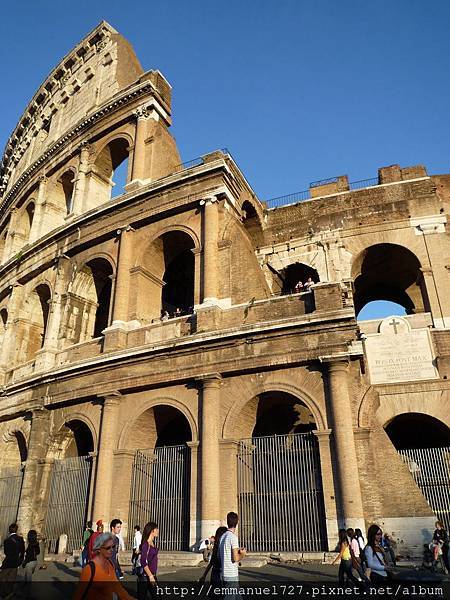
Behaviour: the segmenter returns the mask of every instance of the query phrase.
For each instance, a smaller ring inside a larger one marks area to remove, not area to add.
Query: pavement
[[[303,598],[320,596],[326,598],[334,596],[337,592],[328,593],[338,585],[338,565],[320,564],[281,563],[279,562],[269,563],[259,568],[246,568],[243,562],[240,572],[240,584],[260,587],[260,593],[253,595],[265,595],[271,597],[278,595],[288,595],[292,598]],[[38,600],[60,600],[72,597],[81,571],[80,567],[63,562],[49,562],[47,568],[36,571],[33,578],[32,597]],[[182,598],[187,595],[200,596],[198,586],[195,585],[203,573],[205,566],[188,568],[164,567],[158,570],[158,579],[160,587],[167,591],[160,596]],[[450,578],[404,567],[398,569],[402,579],[410,579],[412,583],[439,588],[444,592],[435,594],[443,598],[450,598]],[[125,576],[122,582],[130,594],[136,598],[136,577],[131,575],[131,569],[126,567],[124,571]],[[20,581],[14,598],[21,599]],[[172,591],[168,593],[166,586],[171,586]],[[311,589],[319,590],[315,596]],[[177,593],[173,592],[174,586],[177,587]],[[356,597],[347,593],[346,597]],[[307,586],[317,586],[312,588]]]

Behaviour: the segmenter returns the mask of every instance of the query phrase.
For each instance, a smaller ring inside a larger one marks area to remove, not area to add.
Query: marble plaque
[[[400,317],[390,317],[381,322],[378,334],[367,335],[364,345],[371,384],[403,382],[439,378],[438,373],[434,363],[434,359],[430,337],[428,329],[411,329],[407,320]]]

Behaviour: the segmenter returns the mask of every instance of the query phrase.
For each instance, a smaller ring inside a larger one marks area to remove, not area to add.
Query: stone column
[[[114,293],[113,324],[118,322],[123,324],[129,321],[129,304],[130,282],[130,270],[133,265],[133,236],[134,230],[129,226],[122,229],[120,234],[117,263],[117,269]]]
[[[15,239],[17,236],[17,229],[19,214],[19,209],[15,207],[10,210],[10,221],[7,234],[3,255],[3,263],[6,263],[14,255],[17,250]]]
[[[365,527],[357,459],[353,428],[352,412],[348,387],[348,371],[349,363],[346,358],[330,358],[323,359],[327,367],[328,389],[328,396],[327,401],[331,412],[334,442],[335,456],[334,469],[337,476],[338,487],[340,495],[340,501],[338,508],[339,525],[346,528],[350,527],[354,528],[359,527],[363,532]]]
[[[111,501],[113,493],[114,467],[114,451],[116,444],[116,439],[121,395],[118,391],[105,396],[103,400],[98,452],[95,483],[93,508],[93,519],[96,521],[101,518],[105,523],[109,521],[111,517]]]
[[[200,481],[201,485],[200,502],[200,537],[205,538],[213,535],[216,529],[220,524],[220,504],[218,494],[218,482],[220,482],[220,450],[219,446],[220,428],[220,394],[221,378],[220,374],[213,374],[201,378],[202,386],[201,400],[200,431]]]
[[[203,303],[216,303],[218,296],[218,241],[219,227],[218,204],[217,198],[213,197],[204,201],[203,245]]]
[[[9,302],[7,303],[8,317],[5,329],[0,355],[0,382],[4,384],[7,370],[13,368],[16,362],[16,358],[15,354],[16,348],[18,321],[19,312],[23,301],[24,289],[21,284],[15,284],[11,290]]]
[[[71,214],[75,216],[82,214],[84,207],[84,199],[86,188],[86,176],[89,166],[89,159],[92,148],[90,144],[82,142],[80,150],[80,159],[77,178],[75,184],[72,201]]]
[[[47,187],[48,179],[44,174],[39,177],[39,183],[38,192],[35,205],[35,210],[32,223],[28,241],[30,244],[39,238],[41,234],[41,224],[45,217],[44,212],[44,207],[46,196]]]
[[[336,493],[334,484],[333,463],[331,457],[330,439],[331,429],[317,430],[313,432],[318,441],[319,449],[322,484],[327,532],[328,550],[333,552],[338,542],[338,525],[336,499]]]
[[[149,114],[148,113],[148,107],[142,106],[137,109],[134,113],[137,118],[136,124],[135,135],[132,172],[131,178],[133,183],[141,184],[145,177],[145,165],[146,151],[145,142],[147,135],[147,127]]]
[[[240,443],[236,440],[226,439],[220,439],[221,466],[221,483],[220,504],[221,508],[220,513],[222,519],[225,519],[227,513],[231,511],[238,512],[238,487],[237,458]]]
[[[25,466],[17,520],[21,530],[25,534],[31,529],[36,529],[38,525],[38,517],[36,510],[39,498],[40,483],[42,468],[42,462],[45,461],[50,430],[50,412],[46,409],[42,407],[31,410],[31,427],[28,444],[28,454]]]

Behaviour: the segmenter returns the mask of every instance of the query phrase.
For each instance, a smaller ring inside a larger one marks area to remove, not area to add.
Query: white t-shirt
[[[136,531],[134,535],[133,545],[133,549],[135,550],[138,550],[142,540],[142,534],[140,531]]]
[[[219,551],[221,564],[221,573],[223,578],[225,579],[238,577],[238,563],[232,561],[232,549],[239,549],[238,537],[231,531],[227,531],[220,539]]]
[[[209,544],[209,539],[204,539],[200,542],[199,549],[201,551],[207,548]]]

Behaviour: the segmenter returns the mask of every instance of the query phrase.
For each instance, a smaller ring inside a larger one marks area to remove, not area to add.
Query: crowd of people
[[[92,522],[88,522],[83,534],[81,552],[81,574],[74,600],[87,600],[117,597],[121,600],[131,600],[131,596],[122,585],[123,573],[119,560],[119,551],[125,552],[125,545],[121,535],[122,521],[116,517],[109,523],[109,531],[105,533],[102,519],[96,522],[96,532],[92,527]],[[384,585],[391,579],[396,562],[394,542],[378,525],[372,524],[368,530],[366,543],[361,529],[339,529],[338,554],[333,562],[340,560],[338,578],[341,585],[351,584],[365,588],[371,585]],[[236,588],[239,581],[239,566],[247,553],[245,548],[240,546],[237,534],[238,516],[234,511],[227,514],[227,526],[220,526],[213,536],[201,541],[199,548],[207,565],[199,581],[203,584],[210,573],[211,588]],[[40,547],[37,532],[31,529],[27,535],[27,544],[18,533],[18,524],[9,525],[9,534],[4,541],[5,558],[0,569],[0,598],[15,598],[14,589],[19,567],[23,567],[22,597],[30,597],[32,578],[37,566]],[[137,592],[139,600],[156,599],[157,591],[158,548],[156,542],[159,535],[158,523],[148,522],[141,533],[140,525],[135,525],[132,549],[132,574],[137,575]],[[437,521],[431,542],[425,545],[423,567],[438,570],[440,563],[442,572],[449,572],[450,551],[448,534],[442,522]],[[233,598],[233,589],[227,595]]]

